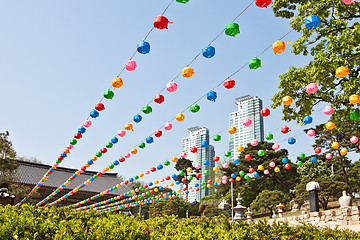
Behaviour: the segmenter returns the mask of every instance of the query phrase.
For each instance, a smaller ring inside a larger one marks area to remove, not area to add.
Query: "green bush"
[[[287,224],[270,226],[263,222],[255,224],[244,221],[230,224],[227,218],[220,217],[215,218],[206,218],[192,217],[188,219],[179,219],[175,216],[170,216],[156,217],[148,220],[144,220],[140,217],[127,217],[118,213],[101,214],[94,212],[83,212],[68,210],[61,208],[41,208],[35,209],[30,206],[25,204],[20,208],[10,206],[0,207],[0,239],[39,239],[43,240],[50,239],[127,239],[180,239],[184,240],[189,239],[302,239],[360,239],[360,234],[348,231],[344,231],[327,229],[317,229],[316,227],[308,226],[289,227]]]

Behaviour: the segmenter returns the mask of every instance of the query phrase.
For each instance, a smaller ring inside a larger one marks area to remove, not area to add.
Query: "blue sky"
[[[105,1],[25,1],[4,1],[0,3],[0,47],[1,105],[0,132],[8,130],[15,149],[19,156],[34,157],[47,164],[53,164],[108,87],[152,26],[155,16],[160,15],[171,0]],[[167,30],[154,29],[147,41],[151,44],[150,55],[134,55],[139,67],[133,72],[125,72],[121,75],[125,85],[116,91],[114,100],[104,100],[105,107],[76,147],[60,166],[77,168],[81,166],[102,147],[170,81],[237,15],[252,2],[235,0],[220,1],[210,0],[191,0],[186,4],[174,2],[165,15],[172,23]],[[134,127],[135,131],[130,133],[94,164],[89,170],[100,170],[135,146],[215,86],[290,30],[288,20],[275,17],[271,8],[260,8],[253,5],[237,20],[241,33],[234,38],[223,34],[212,44],[216,49],[216,56],[211,59],[200,57],[191,65],[195,71],[195,76],[186,79],[182,77],[177,79],[178,91],[174,93],[165,93],[165,102],[160,105],[152,102],[153,112],[143,117],[143,121]],[[232,78],[236,81],[236,87],[230,90],[221,87],[215,90],[219,94],[216,103],[203,99],[198,103],[202,108],[196,115],[185,111],[186,119],[183,123],[173,122],[173,130],[166,132],[134,157],[113,170],[128,178],[181,153],[181,139],[188,136],[187,127],[204,126],[210,129],[211,136],[228,128],[229,113],[236,110],[235,98],[249,94],[259,96],[263,101],[264,107],[270,107],[272,96],[278,91],[279,75],[286,72],[291,65],[298,67],[305,65],[311,58],[291,54],[291,44],[287,44],[286,52],[276,55],[270,50],[261,55],[262,68],[255,70],[245,68]],[[265,119],[265,134],[271,131],[281,147],[288,148],[293,160],[299,152],[311,153],[312,139],[304,134],[297,136],[297,143],[291,147],[285,139],[302,132],[303,127],[283,122],[280,109],[271,110],[271,115]],[[228,135],[224,131],[221,142],[212,143],[221,158],[228,147]],[[173,166],[165,169],[140,180],[151,181],[174,173]],[[319,112],[313,115],[315,123],[326,122],[328,117]],[[285,125],[289,126],[293,131],[285,136],[278,130]],[[294,41],[300,34],[293,32],[285,38],[285,42]]]

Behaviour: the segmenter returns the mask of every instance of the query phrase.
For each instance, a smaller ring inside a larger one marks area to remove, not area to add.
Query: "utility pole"
[[[234,220],[234,213],[233,210],[234,212],[234,208],[233,193],[233,182],[231,182],[231,209],[232,223]]]

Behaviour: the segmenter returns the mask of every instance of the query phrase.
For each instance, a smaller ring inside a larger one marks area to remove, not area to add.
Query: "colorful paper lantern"
[[[276,166],[275,162],[270,162],[269,165],[271,167],[275,167]]]
[[[253,140],[252,140],[250,144],[252,145],[250,146],[257,146],[258,145],[258,141],[255,139]]]
[[[331,130],[335,128],[335,124],[332,122],[327,122],[326,124],[326,128],[327,130]]]
[[[350,115],[350,119],[355,121],[356,119],[356,121],[360,120],[360,114],[357,112],[352,112]]]
[[[289,160],[288,159],[288,158],[283,158],[282,161],[282,163],[286,164],[286,162],[287,164]]]
[[[118,78],[114,78],[112,81],[112,86],[115,88],[113,89],[120,88],[123,84],[123,80],[121,78],[117,77]]]
[[[127,133],[123,130],[119,130],[118,133],[118,134],[120,137],[124,137],[126,134]]]
[[[257,6],[263,8],[265,8],[271,4],[272,2],[272,0],[255,0],[256,7]]]
[[[114,92],[110,91],[112,90],[108,90],[104,92],[104,98],[108,99],[112,99],[114,96]]]
[[[237,130],[236,127],[232,127],[234,126],[230,127],[229,126],[228,132],[231,134],[235,134]]]
[[[216,162],[218,162],[220,159],[220,157],[218,156],[216,156],[212,159]]]
[[[184,3],[184,4],[188,2],[190,0],[175,0],[180,3]]]
[[[265,151],[263,150],[259,150],[258,152],[258,156],[264,156],[265,155]]]
[[[229,80],[226,80],[223,84],[224,87],[228,89],[232,89],[235,85],[235,80],[231,79],[227,79]]]
[[[217,93],[215,91],[211,91],[207,93],[207,99],[210,101],[214,101],[214,103],[217,97]]]
[[[97,118],[99,116],[99,112],[96,110],[94,110],[90,112],[90,117],[93,118]]]
[[[162,135],[162,131],[160,130],[156,130],[158,131],[155,131],[154,135],[157,137],[161,137]]]
[[[202,143],[201,141],[201,147],[204,148],[208,147],[209,145],[207,141],[203,141]]]
[[[89,120],[85,120],[87,121],[84,121],[83,126],[86,127],[86,128],[91,126],[92,124],[93,123]]]
[[[217,134],[217,136],[216,134],[213,138],[214,141],[220,141],[221,140],[221,136]]]
[[[144,106],[142,110],[143,113],[148,114],[152,112],[152,108],[148,105],[146,106]]]
[[[316,163],[317,162],[317,158],[315,157],[311,157],[310,160],[312,163]]]
[[[142,143],[139,143],[138,147],[142,149],[146,147],[146,146],[144,142],[140,142]]]
[[[270,115],[270,110],[268,108],[264,108],[260,111],[260,114],[262,117],[266,117]]]
[[[273,134],[269,133],[267,134],[266,134],[265,138],[269,141],[271,141],[273,138]]]
[[[187,154],[186,152],[183,152],[179,155],[183,158],[186,158]]]
[[[326,159],[330,159],[334,156],[330,153],[327,153],[325,156]]]
[[[272,149],[274,150],[278,150],[280,147],[280,145],[275,143],[275,144],[272,145]]]
[[[303,165],[303,162],[302,161],[297,161],[296,163],[298,167],[299,165],[299,167]]]
[[[189,111],[193,113],[195,113],[199,111],[200,110],[200,106],[196,104],[195,104],[191,106],[190,105]]]
[[[154,22],[153,24],[155,28],[160,29],[167,29],[169,23],[173,23],[171,22],[164,16],[160,15],[160,16],[155,17]]]
[[[239,25],[236,23],[229,23],[225,28],[225,34],[229,36],[234,36],[234,37],[238,34],[240,33]]]
[[[292,97],[288,96],[284,96],[286,97],[283,97],[282,102],[285,106],[290,106],[291,105],[293,101]]]
[[[303,119],[303,123],[306,124],[311,124],[313,120],[314,119],[310,116],[305,116]]]
[[[281,41],[276,41],[272,46],[273,51],[275,54],[279,54],[285,51],[286,50],[286,46],[285,42]]]
[[[341,149],[340,152],[341,155],[345,155],[349,152],[345,149]]]
[[[323,113],[326,115],[332,115],[334,111],[334,109],[330,106],[328,106],[323,109]]]
[[[307,85],[306,88],[306,92],[310,94],[313,94],[317,92],[318,88],[317,84],[315,83],[311,83]]]
[[[319,27],[321,23],[320,17],[316,15],[312,15],[306,18],[305,19],[305,26],[306,28],[312,30],[310,29],[315,29]]]
[[[225,163],[222,165],[224,169],[227,169],[229,167],[228,163]]]
[[[101,111],[105,109],[105,106],[100,102],[95,105],[95,109],[98,111]]]
[[[315,154],[320,154],[321,152],[321,148],[315,148]]]
[[[258,170],[263,171],[264,169],[263,165],[259,165],[258,168]]]
[[[246,161],[250,161],[251,159],[251,155],[245,155],[245,159]]]
[[[336,76],[341,78],[346,77],[349,73],[349,69],[346,67],[342,66],[336,69]]]
[[[135,123],[138,123],[142,121],[142,116],[138,114],[134,116],[133,119]]]
[[[133,125],[131,123],[127,123],[126,125],[125,123],[125,129],[128,130],[133,130]]]
[[[264,170],[264,174],[267,175],[270,173],[269,170],[265,169],[267,170]]]
[[[275,167],[274,170],[276,173],[280,172],[280,168],[279,167]]]
[[[254,58],[250,60],[249,63],[249,68],[252,69],[257,69],[261,67],[261,60],[257,58]]]
[[[290,130],[288,126],[284,126],[281,128],[281,132],[284,134],[286,134],[290,132]]]
[[[190,67],[185,67],[182,71],[182,76],[186,78],[189,78],[194,75],[194,70]]]
[[[238,152],[243,152],[244,151],[244,147],[242,146],[238,146],[237,149]]]
[[[166,86],[167,91],[170,92],[175,92],[177,89],[177,84],[174,82],[169,82]]]
[[[292,137],[288,139],[288,143],[292,145],[296,143],[296,139]]]
[[[193,153],[197,153],[197,148],[195,147],[191,147],[190,151]]]
[[[134,155],[137,154],[138,150],[136,148],[133,148],[133,150],[132,148],[130,152],[132,152],[130,153]]]
[[[338,142],[333,142],[332,144],[332,148],[337,149],[341,146],[340,145]]]
[[[358,137],[354,136],[353,135],[350,139],[350,141],[351,143],[356,144],[358,141]]]
[[[205,58],[213,58],[211,57],[215,56],[215,48],[212,46],[206,46],[206,47],[202,49],[202,53]]]
[[[350,105],[351,104],[355,105],[358,104],[360,101],[360,96],[358,95],[351,95],[349,98]]]
[[[224,155],[226,156],[224,157],[230,157],[231,156],[231,152],[230,151],[226,151]]]
[[[171,162],[177,162],[178,160],[179,159],[175,156],[174,157],[173,156],[171,160],[173,161]]]
[[[300,159],[304,159],[305,158],[305,154],[304,153],[300,153],[298,157]]]
[[[159,104],[163,103],[164,101],[164,96],[160,94],[157,94],[154,98],[154,102],[158,103]]]
[[[184,121],[185,117],[182,113],[180,113],[176,115],[176,120],[180,122]]]
[[[125,64],[125,69],[129,71],[133,71],[137,68],[137,64],[136,61],[132,60],[128,60]]]
[[[311,137],[315,136],[316,134],[315,130],[311,129],[307,131],[307,135]]]
[[[137,46],[137,51],[141,54],[146,54],[150,52],[150,44],[147,42],[144,41],[140,42]]]
[[[172,129],[172,124],[168,122],[168,123],[165,124],[164,127],[165,130],[168,131]]]
[[[243,125],[247,127],[251,125],[252,122],[251,119],[244,119],[242,123],[243,123]]]

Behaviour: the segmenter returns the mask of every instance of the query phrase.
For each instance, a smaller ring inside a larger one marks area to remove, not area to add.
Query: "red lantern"
[[[212,159],[216,162],[218,162],[220,160],[219,156],[216,156]]]
[[[170,176],[166,176],[165,178],[166,180],[170,180]]]
[[[180,181],[183,183],[187,182],[186,181],[186,179],[184,178]]]
[[[197,148],[196,147],[192,147],[190,151],[193,153],[197,153]]]
[[[100,152],[104,154],[105,152],[106,154],[107,150],[106,148],[102,148],[101,150],[100,148]]]
[[[201,174],[199,172],[197,175],[196,173],[196,178],[201,178]]]
[[[196,188],[196,191],[199,191],[199,188]]]
[[[316,154],[320,154],[321,152],[321,148],[316,148],[315,151]]]
[[[210,180],[207,181],[208,184],[212,184],[212,181]]]
[[[148,187],[147,183],[145,186],[144,184],[144,189],[147,189]]]
[[[155,136],[157,137],[161,137],[162,135],[162,131],[161,130],[157,130],[156,132],[155,130]]]
[[[102,174],[100,172],[96,174],[98,177],[101,177]]]
[[[82,138],[82,134],[78,132],[74,135],[74,138],[78,139]]]
[[[104,105],[102,103],[98,103],[95,105],[95,109],[98,111],[101,111],[105,109]]]
[[[251,155],[247,155],[244,157],[246,158],[244,159],[248,161],[251,160]]]
[[[252,168],[250,168],[249,171],[251,173],[255,172],[256,171]]]
[[[256,7],[257,6],[263,8],[269,6],[272,2],[272,0],[255,0]]]
[[[183,191],[186,191],[188,189],[185,187],[184,186]]]
[[[154,98],[154,102],[155,102],[159,104],[160,104],[164,102],[164,96],[159,94],[157,94]]]
[[[125,158],[121,157],[118,159],[120,162],[125,162]]]
[[[87,169],[85,168],[87,167],[83,166],[82,165],[81,170],[85,171]]]
[[[289,132],[290,132],[290,131],[289,127],[285,126],[284,125],[281,129],[281,131],[284,135],[285,134]]]
[[[235,179],[231,178],[229,180],[230,183],[234,182],[234,180]]]
[[[267,108],[263,108],[260,113],[262,115],[260,116],[266,117],[270,115],[270,110]]]
[[[160,15],[160,16],[155,17],[154,22],[154,24],[153,22],[155,28],[160,29],[165,29],[165,28],[167,29],[169,23],[172,23],[164,16]]]
[[[150,170],[151,172],[155,172],[156,170],[156,168],[155,167],[151,167]]]
[[[149,191],[151,195],[152,194],[155,192],[152,190]]]
[[[286,164],[285,166],[285,170],[286,168],[287,170],[291,169],[291,168],[290,164]]]
[[[59,155],[58,160],[62,161],[64,158],[60,156]]]
[[[125,184],[129,184],[129,181],[127,180],[124,181]]]
[[[223,86],[228,89],[230,89],[234,87],[235,85],[235,80],[229,79],[227,80],[223,83]]]

